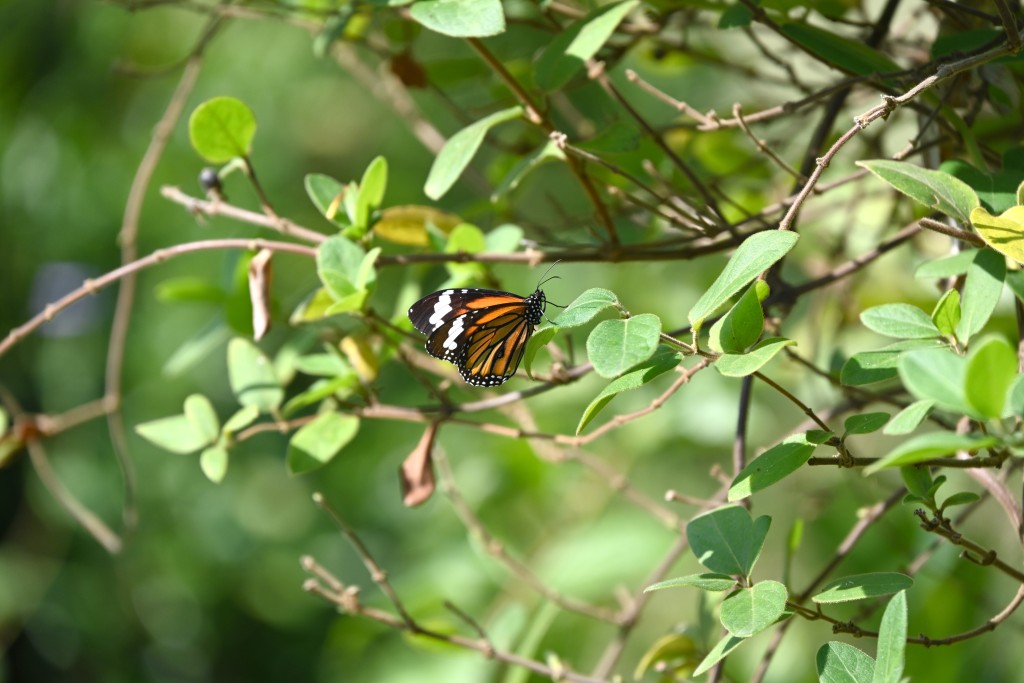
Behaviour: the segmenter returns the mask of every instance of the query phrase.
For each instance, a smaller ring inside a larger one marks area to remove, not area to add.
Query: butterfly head
[[[547,301],[544,291],[539,288],[524,300],[527,307],[525,315],[528,323],[535,326],[539,324],[545,313]]]

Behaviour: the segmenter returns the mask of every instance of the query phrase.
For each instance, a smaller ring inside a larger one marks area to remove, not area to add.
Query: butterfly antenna
[[[544,279],[552,269],[562,261],[562,259],[558,259],[549,266],[541,277],[541,281],[538,283],[537,288],[538,289],[545,283],[553,279],[561,279],[560,276],[553,276],[550,278]]]

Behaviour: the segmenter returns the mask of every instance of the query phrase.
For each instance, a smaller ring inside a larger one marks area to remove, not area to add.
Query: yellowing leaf
[[[380,218],[373,228],[376,235],[382,239],[392,243],[413,246],[428,246],[427,226],[429,222],[447,235],[463,221],[457,216],[430,207],[407,205],[391,207],[383,210]]]
[[[1024,264],[1024,206],[1013,206],[998,216],[994,216],[981,206],[972,210],[970,214],[970,221],[984,241],[995,250],[1019,263]]]

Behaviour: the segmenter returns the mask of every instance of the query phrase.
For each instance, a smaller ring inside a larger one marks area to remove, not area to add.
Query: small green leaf
[[[652,357],[609,383],[591,402],[584,411],[575,433],[580,434],[587,425],[615,396],[623,392],[636,389],[677,366],[681,360],[681,356],[677,352],[661,346]]]
[[[757,233],[747,238],[738,248],[713,284],[699,299],[687,315],[691,325],[698,327],[711,315],[742,289],[791,250],[798,239],[798,235],[789,231],[771,230]]]
[[[965,341],[984,328],[999,301],[1006,272],[1006,262],[1003,256],[989,249],[976,250],[975,258],[967,273],[963,289],[961,305],[962,317],[956,329],[957,338]]]
[[[298,305],[289,318],[289,323],[296,326],[305,323],[321,320],[328,315],[327,311],[333,306],[334,300],[330,293],[324,286],[316,290],[308,296]]]
[[[924,262],[916,269],[914,274],[916,278],[951,278],[966,273],[975,257],[975,250],[969,249],[958,253]]]
[[[225,477],[228,467],[229,455],[227,450],[219,445],[204,449],[201,454],[200,459],[201,468],[205,476],[213,483],[220,483]]]
[[[1018,375],[1012,383],[1007,393],[1006,408],[1006,418],[1014,415],[1019,416],[1024,416],[1024,375]]]
[[[917,436],[902,443],[876,462],[865,468],[864,475],[868,476],[884,468],[914,464],[953,454],[961,450],[969,451],[992,447],[1001,443],[1000,439],[991,436],[979,437],[949,432],[935,432]]]
[[[287,457],[288,470],[293,475],[302,474],[327,464],[355,437],[359,427],[359,420],[356,416],[327,412],[319,415],[312,421],[301,428],[294,434],[289,442]]]
[[[728,575],[715,573],[703,573],[674,578],[656,583],[644,589],[644,593],[670,588],[683,586],[694,587],[707,591],[718,592],[729,590],[737,586],[736,579]]]
[[[964,394],[966,367],[966,359],[947,349],[930,349],[904,353],[897,362],[898,372],[904,385],[914,397],[920,400],[932,400],[939,406],[955,412],[965,413],[969,411]]]
[[[356,282],[366,257],[366,253],[361,247],[345,237],[336,235],[323,242],[317,250],[317,269],[320,280],[335,301],[339,301],[363,291],[363,287],[357,287]]]
[[[623,2],[604,5],[586,17],[559,33],[537,60],[535,71],[535,81],[538,87],[548,91],[559,89],[567,83],[575,73],[583,69],[585,65],[610,38],[618,25],[627,14],[639,4],[638,0],[627,0]]]
[[[950,289],[940,299],[932,313],[931,319],[943,336],[952,336],[961,319],[960,295],[958,290],[954,289]]]
[[[757,582],[752,587],[741,589],[728,596],[721,605],[720,617],[722,625],[735,637],[749,637],[773,625],[785,612],[788,593],[783,583],[771,580]]]
[[[617,296],[609,290],[600,288],[592,288],[583,292],[554,319],[553,323],[560,328],[568,328],[580,326],[587,323],[602,311],[618,304]]]
[[[367,216],[370,211],[378,209],[383,201],[387,187],[388,171],[388,166],[386,158],[382,156],[378,156],[373,159],[364,172],[359,185],[360,195],[360,201],[366,208]]]
[[[167,279],[161,282],[156,287],[156,298],[163,302],[188,302],[211,303],[224,303],[226,292],[219,286],[204,278],[188,276]]]
[[[719,574],[749,576],[763,545],[771,521],[769,517],[763,516],[754,521],[744,507],[729,505],[693,518],[686,526],[687,538],[694,554],[701,563],[711,571]]]
[[[791,437],[767,450],[747,465],[734,479],[728,493],[728,502],[733,502],[747,497],[756,492],[774,484],[793,473],[805,464],[817,446],[800,434]]]
[[[904,668],[904,656],[907,634],[907,604],[905,591],[899,591],[889,602],[884,612],[879,630],[876,655],[876,663],[871,683],[900,683]]]
[[[177,415],[163,418],[136,425],[135,431],[141,436],[155,445],[173,453],[182,454],[193,453],[210,444],[211,440],[204,434],[199,431],[185,415]]]
[[[1013,348],[1001,338],[989,338],[979,344],[972,346],[968,354],[965,378],[964,394],[967,401],[979,414],[988,419],[998,419],[1003,416],[1005,400],[1011,385],[1017,375],[1017,357]]]
[[[891,337],[910,339],[926,339],[940,336],[940,331],[927,313],[916,306],[903,303],[894,303],[877,306],[863,311],[860,316],[861,322],[868,328],[880,334]]]
[[[816,657],[816,664],[820,683],[870,683],[875,665],[874,661],[870,656],[859,649],[846,643],[835,641],[831,641],[819,648]]]
[[[727,656],[740,645],[746,642],[749,639],[737,637],[732,635],[726,635],[715,645],[693,673],[693,677],[699,676],[711,669],[716,664]]]
[[[782,23],[780,29],[783,35],[829,64],[848,73],[863,76],[901,71],[901,67],[883,53],[876,50],[864,42],[851,39],[827,30],[802,22]]]
[[[256,119],[251,109],[240,100],[230,97],[215,97],[201,104],[193,111],[189,121],[189,134],[191,143],[198,153],[208,161],[215,164],[223,164],[237,157],[248,157],[251,152],[251,146],[256,130]]]
[[[549,161],[565,159],[565,153],[552,140],[548,140],[532,152],[518,161],[508,172],[491,195],[492,202],[515,190],[529,173]]]
[[[981,499],[978,494],[971,492],[958,492],[953,494],[943,501],[940,507],[944,510],[950,507],[969,504],[973,503]]]
[[[242,406],[255,406],[263,413],[268,413],[277,409],[283,400],[284,392],[274,371],[273,365],[254,343],[244,338],[234,338],[229,342],[227,355],[229,382],[233,392]]]
[[[657,349],[661,332],[661,321],[657,315],[646,313],[626,319],[607,320],[598,324],[588,337],[586,344],[588,356],[597,374],[602,377],[613,378],[651,357]]]
[[[523,367],[528,376],[532,377],[532,365],[538,351],[552,341],[560,328],[553,326],[548,326],[537,329],[528,341],[523,360]]]
[[[883,429],[883,433],[890,435],[901,435],[913,432],[927,416],[935,405],[935,401],[926,399],[914,402],[905,408],[892,419]]]
[[[894,572],[878,572],[847,576],[833,581],[828,584],[816,595],[811,598],[816,604],[830,604],[848,602],[869,599],[881,596],[890,595],[909,588],[913,585],[913,579],[906,575]]]
[[[851,416],[844,421],[844,429],[847,434],[867,434],[881,429],[888,421],[891,415],[885,412],[871,412]]]
[[[228,434],[232,434],[241,430],[248,426],[258,418],[259,414],[259,410],[256,406],[250,405],[242,408],[226,421],[222,428],[222,433]]]
[[[786,347],[796,345],[795,341],[788,339],[777,337],[762,340],[748,352],[743,354],[725,354],[719,357],[714,364],[719,373],[728,377],[744,377],[758,371]]]
[[[430,30],[452,37],[484,37],[497,35],[505,31],[505,17],[500,0],[420,0],[412,3],[409,9],[410,15],[414,20]]]
[[[313,203],[324,217],[339,225],[345,226],[349,224],[347,215],[338,213],[339,199],[345,192],[345,187],[338,181],[324,174],[313,173],[305,176],[304,183],[307,194]]]
[[[425,195],[436,201],[446,194],[472,160],[490,129],[499,124],[520,117],[522,113],[522,107],[516,106],[496,112],[468,126],[449,138],[432,164],[424,189]],[[471,5],[476,0],[459,0],[455,1],[443,0],[431,0],[420,4],[449,4],[455,7],[462,5]],[[498,5],[500,12],[500,0],[494,0]]]
[[[502,224],[487,232],[485,236],[486,250],[489,253],[513,253],[519,250],[522,244],[524,233],[523,229],[517,225],[509,224]]]
[[[923,168],[910,162],[890,160],[857,161],[856,164],[867,169],[894,188],[930,209],[936,210],[963,223],[968,222],[972,210],[980,205],[978,197],[974,190],[964,182],[945,172]]]
[[[220,424],[214,408],[208,398],[200,394],[192,394],[185,399],[184,406],[184,414],[191,424],[194,430],[210,443],[217,439],[220,433]]]
[[[741,354],[760,337],[764,326],[764,316],[760,302],[769,294],[767,284],[761,281],[757,281],[747,289],[733,307],[712,326],[709,332],[709,347],[719,353]]]
[[[906,487],[909,492],[920,499],[925,499],[929,497],[929,492],[934,484],[929,468],[926,466],[911,465],[900,467],[900,473]]]
[[[857,353],[850,357],[844,364],[840,372],[840,382],[847,386],[860,386],[892,379],[898,375],[897,364],[901,351],[888,351],[882,350]]]

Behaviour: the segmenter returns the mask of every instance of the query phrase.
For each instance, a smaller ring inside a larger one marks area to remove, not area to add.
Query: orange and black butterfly
[[[467,383],[476,386],[498,386],[513,376],[523,357],[527,342],[543,315],[548,302],[539,284],[535,292],[525,297],[503,291],[483,289],[448,289],[432,293],[416,302],[407,313],[415,328],[428,336],[425,348],[430,355],[454,363]]]

